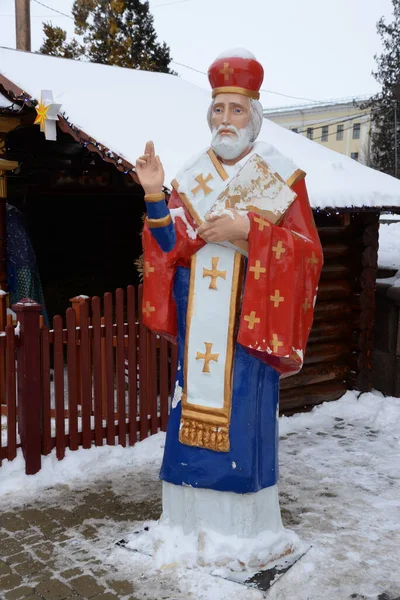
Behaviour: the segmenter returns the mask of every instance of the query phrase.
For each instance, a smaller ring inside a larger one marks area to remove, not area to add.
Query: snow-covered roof
[[[134,70],[82,62],[0,48],[0,73],[36,100],[40,100],[41,89],[53,90],[54,102],[62,104],[61,111],[71,123],[133,165],[143,150],[147,140],[152,139],[165,168],[167,186],[187,159],[209,145],[210,134],[206,120],[206,114],[212,95],[207,91],[172,75]],[[345,156],[323,147],[264,118],[262,130],[258,139],[272,144],[281,152],[289,157],[302,169],[307,172],[307,182],[311,204],[314,208],[377,207],[400,207],[400,180],[368,168]]]

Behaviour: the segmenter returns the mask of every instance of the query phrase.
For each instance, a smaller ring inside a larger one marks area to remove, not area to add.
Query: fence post
[[[0,349],[0,404],[7,404],[6,391],[6,382],[5,378],[6,368],[6,353],[4,349]],[[5,331],[7,323],[7,311],[8,293],[0,289],[0,331],[3,332]]]
[[[20,326],[20,342],[18,352],[18,427],[21,440],[21,445],[26,465],[25,470],[28,475],[37,473],[41,467],[41,382],[40,359],[40,338],[39,317],[42,306],[33,300],[24,298],[12,306],[17,315]]]

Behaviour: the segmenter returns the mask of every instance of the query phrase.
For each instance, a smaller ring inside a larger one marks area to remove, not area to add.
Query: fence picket
[[[41,369],[42,373],[41,382],[42,406],[42,455],[48,455],[51,451],[52,447],[51,420],[51,395],[50,372],[50,336],[49,327],[43,325],[41,328]]]
[[[160,385],[159,389],[160,397],[160,427],[161,431],[166,431],[168,419],[169,397],[169,347],[167,340],[161,336],[160,343],[160,364],[159,368],[160,372]]]
[[[157,335],[151,332],[149,335],[149,343],[147,363],[148,375],[148,379],[149,399],[150,403],[149,410],[151,417],[150,423],[151,427],[151,434],[154,434],[158,432],[158,398],[157,391],[158,393],[157,352]]]
[[[79,446],[78,435],[78,397],[79,399],[78,384],[80,387],[80,381],[78,381],[77,366],[77,357],[76,312],[73,308],[68,308],[66,312],[67,336],[68,341],[67,348],[68,391],[69,432],[69,444],[71,450],[77,450]]]
[[[82,444],[83,448],[87,449],[91,447],[91,424],[92,402],[91,367],[89,332],[89,308],[87,302],[82,302],[80,315],[81,321],[80,328],[81,342],[80,346],[81,368],[82,409]]]
[[[140,383],[139,390],[140,425],[140,441],[146,438],[148,434],[148,430],[147,393],[148,393],[147,386],[147,371],[146,367],[147,353],[147,330],[143,322],[142,306],[143,292],[142,284],[140,287],[139,285],[138,304],[139,334],[139,379]]]
[[[101,336],[102,332],[101,327],[101,301],[99,297],[94,297],[92,300],[92,308],[93,342],[92,346],[93,350],[93,366],[94,398],[94,414],[95,442],[96,446],[103,446],[102,417],[102,372],[101,349]]]
[[[119,432],[119,444],[125,447],[126,445],[126,411],[125,388],[125,363],[124,340],[124,291],[120,288],[116,290],[116,322],[117,326],[116,347],[116,371],[117,393],[118,416]]]
[[[135,288],[130,285],[127,290],[127,309],[128,331],[128,349],[127,353],[128,367],[128,397],[129,403],[128,407],[129,423],[129,445],[134,445],[137,440],[137,426],[136,419],[138,412],[137,374],[137,337],[136,314],[136,307]]]
[[[15,353],[15,331],[13,325],[7,325],[5,329],[6,333],[5,370],[6,378],[5,382],[6,386],[7,414],[7,457],[11,462],[16,456],[16,450],[17,446],[16,439],[16,381],[15,362],[16,358]]]
[[[104,312],[105,334],[106,371],[106,383],[107,405],[107,445],[115,445],[115,419],[114,412],[115,408],[114,403],[114,362],[113,339],[113,307],[112,294],[108,292],[104,295]]]
[[[54,341],[53,349],[54,353],[54,388],[55,410],[56,434],[56,453],[58,460],[62,460],[65,455],[65,431],[64,426],[65,422],[64,405],[64,369],[63,346],[63,323],[61,315],[53,317]]]

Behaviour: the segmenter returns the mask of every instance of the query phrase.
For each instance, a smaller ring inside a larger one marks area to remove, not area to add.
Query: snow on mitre
[[[264,75],[264,71],[262,66],[256,59],[253,54],[245,49],[240,48],[227,51],[219,55],[209,68],[208,73],[209,81],[212,88],[212,95],[213,99],[218,93],[238,93],[255,100],[259,99],[260,95],[259,91],[263,81]]]
[[[40,131],[44,133],[46,140],[52,141],[56,141],[56,122],[58,119],[57,115],[61,108],[61,104],[57,104],[53,102],[53,92],[50,90],[41,90],[41,97],[40,101],[36,107],[37,116],[33,124],[40,124]]]

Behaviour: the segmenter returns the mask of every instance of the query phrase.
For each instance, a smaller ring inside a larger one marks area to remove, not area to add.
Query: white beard
[[[220,158],[227,160],[232,160],[239,157],[251,144],[252,129],[250,125],[246,126],[245,128],[239,129],[231,125],[228,126],[220,125],[218,129],[214,128],[212,130],[212,134],[211,147]],[[237,134],[233,136],[229,135],[222,135],[218,132],[222,130],[228,130]]]

